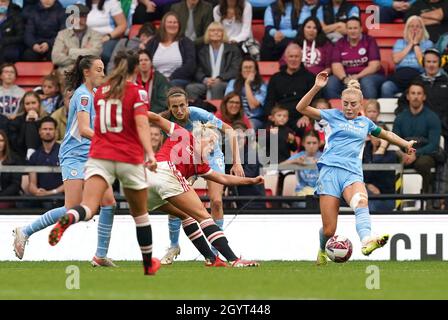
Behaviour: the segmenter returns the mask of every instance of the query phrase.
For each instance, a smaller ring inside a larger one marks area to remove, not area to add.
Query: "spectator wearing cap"
[[[55,39],[59,31],[65,28],[66,17],[64,9],[58,1],[54,0],[40,0],[40,2],[30,9],[27,16],[27,21],[25,31],[25,42],[26,48],[23,57],[24,60],[29,61],[34,61],[51,60],[51,53]]]
[[[58,67],[61,72],[71,69],[74,65],[78,56],[83,55],[100,55],[102,51],[102,35],[98,32],[87,26],[87,16],[90,10],[87,6],[80,4],[75,4],[79,11],[79,17],[73,16],[70,22],[71,26],[68,28],[60,31],[57,36],[54,45],[52,53],[52,61]]]
[[[150,21],[141,26],[140,30],[136,36],[130,39],[126,38],[121,39],[116,46],[112,54],[112,56],[107,66],[107,74],[113,69],[115,65],[114,60],[118,52],[125,50],[133,50],[138,51],[146,48],[147,43],[153,38],[156,32],[155,28]]]
[[[8,0],[0,0],[0,64],[7,62],[14,62],[19,60],[21,51],[23,46],[24,34],[24,26],[20,12],[20,7]]]

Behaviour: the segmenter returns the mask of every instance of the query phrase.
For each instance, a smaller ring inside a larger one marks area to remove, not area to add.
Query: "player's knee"
[[[223,207],[223,203],[221,199],[217,200],[213,200],[213,198],[210,203],[212,212],[221,211]]]
[[[368,196],[364,193],[358,192],[353,195],[351,200],[350,201],[350,207],[353,209],[351,210],[355,210],[358,208],[367,207],[368,205]]]

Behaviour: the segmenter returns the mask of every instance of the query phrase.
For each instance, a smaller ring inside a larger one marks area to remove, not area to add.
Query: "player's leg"
[[[160,267],[160,262],[158,259],[152,258],[152,231],[147,208],[147,189],[134,190],[132,189],[124,188],[123,190],[130,207],[130,212],[134,219],[136,226],[137,241],[138,241],[142,255],[144,270],[144,275],[154,275]]]
[[[191,189],[183,193],[166,199],[170,203],[199,222],[202,230],[209,242],[213,246],[235,267],[259,266],[255,261],[246,261],[239,259],[234,253],[228,244],[228,241],[222,230],[218,227],[204,207],[201,201],[195,192]]]
[[[362,244],[362,253],[365,255],[370,255],[375,250],[383,246],[387,243],[389,236],[387,234],[380,237],[371,237],[371,222],[368,204],[368,197],[366,188],[364,182],[357,181],[345,187],[343,194],[344,198],[350,205],[355,214],[356,222],[356,229]]]
[[[195,246],[199,252],[203,255],[206,260],[206,266],[221,266],[223,265],[217,257],[217,255],[212,252],[203,234],[197,221],[192,218],[171,204],[167,203],[157,209],[177,217],[182,220],[182,224],[184,231],[187,236]]]
[[[97,249],[94,257],[91,262],[92,266],[116,267],[116,266],[111,259],[107,258],[107,254],[109,246],[114,216],[116,205],[115,199],[113,193],[112,187],[109,187],[106,191],[101,201],[101,206],[99,214],[98,225],[98,236]]]
[[[207,180],[207,191],[210,201],[211,211],[211,215],[216,224],[223,231],[224,220],[222,195],[225,187],[221,184]],[[218,254],[217,250],[213,247],[212,248],[213,252],[216,256]]]
[[[167,251],[163,258],[161,259],[161,263],[165,265],[167,264],[171,264],[175,258],[179,255],[181,250],[179,244],[179,239],[180,231],[182,223],[181,219],[175,216],[169,215],[168,218],[168,226],[170,242],[170,246]]]
[[[316,263],[318,265],[323,265],[327,263],[327,258],[325,250],[325,246],[329,238],[330,238],[335,234],[337,226],[337,221],[339,210],[340,201],[337,197],[330,195],[320,195],[320,199],[319,199],[321,215],[322,223],[322,227],[319,231],[320,246]]]
[[[25,247],[29,237],[33,234],[49,226],[54,224],[64,215],[65,215],[68,209],[80,203],[82,196],[82,191],[84,180],[80,179],[68,179],[64,180],[65,200],[64,206],[52,209],[46,212],[31,223],[21,228],[19,227],[14,230],[14,243],[13,247],[16,255],[19,259],[23,258]]]
[[[70,209],[69,209],[65,215],[61,217],[51,231],[49,237],[49,243],[53,246],[59,242],[66,229],[70,226],[81,221],[88,221],[95,215],[99,207],[102,196],[109,186],[109,184],[101,175],[91,175],[85,182],[81,204]]]

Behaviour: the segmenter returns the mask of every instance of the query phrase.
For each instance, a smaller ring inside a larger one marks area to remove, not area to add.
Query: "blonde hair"
[[[366,103],[364,107],[364,111],[366,112],[368,107],[369,106],[371,105],[375,107],[379,114],[380,112],[380,103],[375,99],[369,99]]]
[[[204,137],[206,138],[210,137],[216,140],[220,137],[219,136],[217,132],[217,127],[213,124],[210,122],[203,123],[199,121],[195,121],[194,123],[193,121],[193,127],[192,134],[195,140],[199,140]]]
[[[363,100],[363,95],[361,90],[361,86],[358,80],[353,79],[348,82],[347,87],[342,93],[341,97],[342,96],[346,94],[355,94],[359,96],[359,98],[360,104]]]
[[[429,34],[424,24],[424,23],[423,19],[419,16],[414,15],[410,17],[409,17],[406,22],[405,24],[404,31],[404,38],[408,43],[412,41],[409,34],[409,30],[411,22],[415,21],[416,19],[419,23],[422,29],[423,33],[422,39],[419,40],[419,42],[423,41],[424,40],[428,40],[429,38]]]
[[[223,25],[219,22],[215,22],[217,21],[210,23],[206,30],[205,34],[204,35],[204,42],[205,44],[209,44],[210,42],[209,36],[209,32],[211,28],[220,28],[223,33],[223,38],[222,42],[224,43],[228,43],[229,41],[227,33]]]

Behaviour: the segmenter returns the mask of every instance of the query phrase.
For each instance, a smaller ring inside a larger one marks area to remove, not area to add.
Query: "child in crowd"
[[[62,104],[62,96],[60,92],[60,86],[58,76],[51,74],[44,77],[43,82],[41,89],[42,94],[39,91],[39,97],[40,95],[42,105],[45,111],[50,114],[60,107]]]
[[[318,133],[315,131],[309,131],[304,136],[302,144],[305,150],[291,156],[287,161],[286,159],[282,164],[311,165],[315,165],[319,159],[322,153],[319,150],[320,139]],[[295,189],[295,196],[304,196],[313,195],[319,174],[318,168],[314,169],[297,170],[296,173],[298,182]],[[300,202],[293,205],[296,207],[305,208],[305,202]]]
[[[271,164],[280,163],[286,160],[290,157],[292,151],[297,151],[297,144],[295,135],[293,130],[286,126],[289,119],[289,110],[282,106],[278,105],[273,108],[269,117],[271,124],[268,128],[267,133],[267,137],[266,142],[267,152],[270,153],[270,143],[277,143],[278,147],[278,157],[277,161],[271,157],[274,156],[269,154],[271,160]]]
[[[305,116],[303,116],[298,120],[297,125],[299,128],[303,128],[303,133],[305,134],[311,131],[315,131],[318,135],[319,139],[319,150],[323,151],[325,144],[325,128],[327,124],[326,120],[322,119],[320,121],[316,121]],[[312,107],[319,109],[331,109],[331,105],[329,101],[325,98],[321,98],[316,100],[312,103]]]

